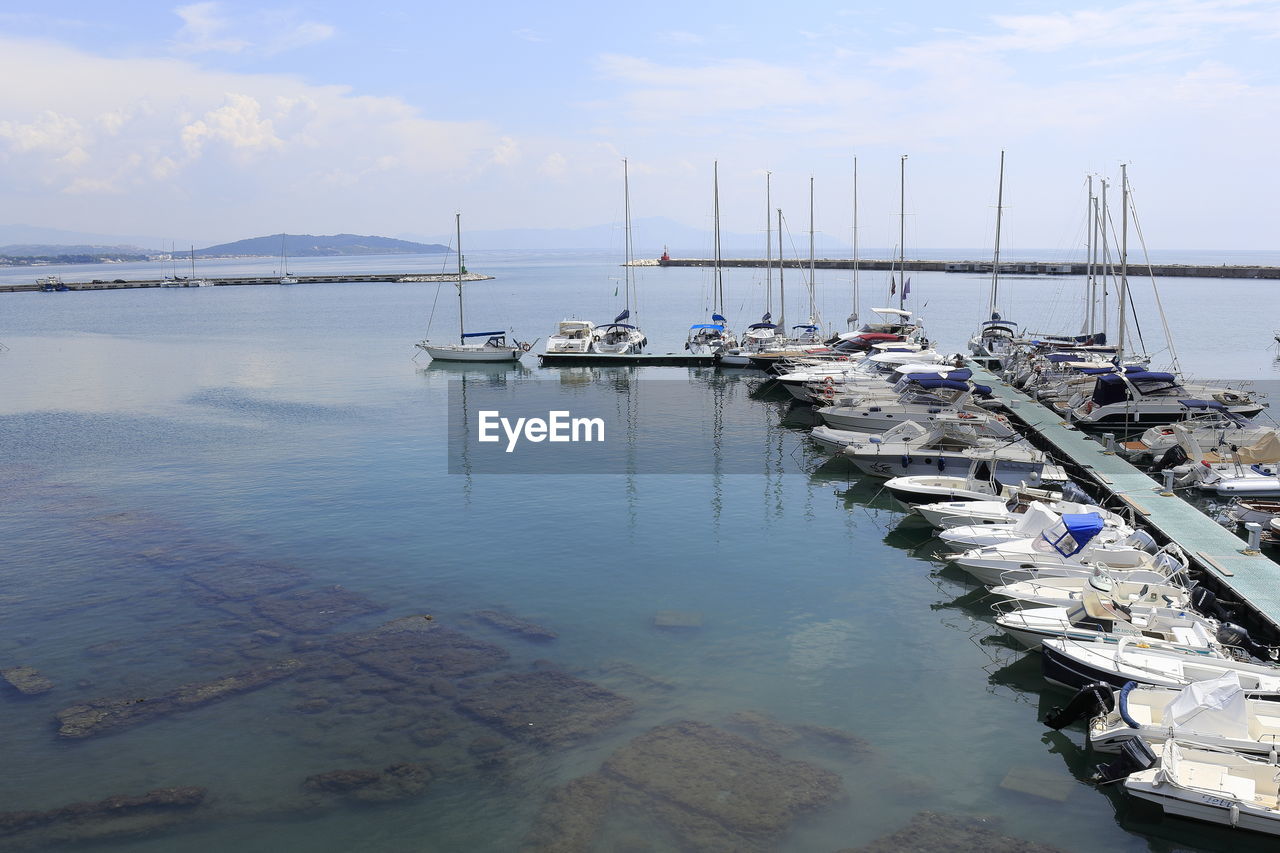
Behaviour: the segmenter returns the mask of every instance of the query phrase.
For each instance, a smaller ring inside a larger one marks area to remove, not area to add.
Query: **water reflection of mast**
[[[710,378],[712,393],[712,458],[713,462],[712,503],[713,522],[718,536],[723,500],[722,444],[724,421],[724,406],[726,394],[725,378],[723,374],[713,373]]]

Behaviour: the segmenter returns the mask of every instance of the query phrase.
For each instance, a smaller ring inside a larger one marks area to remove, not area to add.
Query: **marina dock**
[[[328,283],[388,282],[409,283],[451,283],[457,281],[457,275],[452,273],[402,273],[323,275],[292,274],[299,284]],[[197,286],[182,279],[176,284],[157,279],[80,282],[63,281],[67,291],[83,291],[189,287]],[[213,286],[269,285],[280,285],[279,275],[259,277],[248,277],[204,278]],[[0,284],[0,292],[38,292],[42,288],[37,282],[26,284]],[[464,281],[492,280],[493,276],[471,273],[462,276]]]
[[[693,355],[685,353],[650,353],[628,354],[576,353],[538,353],[541,366],[619,366],[623,367],[650,366],[713,367],[717,358],[713,355]]]
[[[1130,277],[1226,278],[1239,279],[1280,279],[1280,267],[1240,265],[1144,264],[1130,262],[1127,269]],[[1089,269],[1085,263],[1063,262],[1000,262],[1001,275],[1085,275]],[[992,261],[950,260],[907,260],[901,264],[901,269],[913,271],[990,274],[992,270]],[[647,264],[663,267],[714,267],[714,259],[690,258],[666,258]],[[860,259],[856,264],[860,271],[887,271],[900,269],[899,261],[888,259]],[[779,262],[759,259],[722,259],[719,266],[729,268],[766,268]],[[854,260],[821,258],[813,261],[815,269],[853,270]],[[792,258],[782,262],[786,269],[807,269],[809,260]]]
[[[995,396],[1003,402],[1014,417],[1029,429],[1033,442],[1041,444],[1072,471],[1133,512],[1137,521],[1175,544],[1217,584],[1233,593],[1273,635],[1280,635],[1280,565],[1258,552],[1248,552],[1245,542],[1184,499],[1168,492],[1145,473],[1065,421],[1059,414],[1010,385],[973,362],[973,380],[992,387]]]

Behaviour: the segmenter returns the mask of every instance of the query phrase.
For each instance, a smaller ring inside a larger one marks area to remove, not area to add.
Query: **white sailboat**
[[[460,214],[456,214],[457,257],[458,325],[459,343],[433,343],[429,340],[420,341],[416,346],[429,354],[433,360],[446,361],[488,362],[516,362],[529,347],[517,341],[513,344],[506,343],[506,332],[466,332],[464,324],[464,294],[463,283],[466,272],[460,242]],[[469,340],[484,343],[468,343]]]
[[[723,273],[721,263],[721,252],[718,177],[718,161],[714,165],[713,191],[714,195],[714,253],[713,312],[711,316],[711,322],[694,324],[690,327],[684,348],[694,355],[719,355],[738,344],[728,325],[728,319],[723,315],[724,306]]]
[[[289,285],[298,283],[298,279],[289,273],[287,267],[286,235],[282,232],[281,259],[279,284],[284,285]]]
[[[1004,151],[1001,151],[996,218],[994,252],[987,319],[982,323],[978,332],[968,343],[972,354],[981,358],[1003,358],[1011,353],[1017,341],[1017,325],[1001,318],[998,305],[1000,262],[1001,224],[1003,204]]]
[[[192,244],[190,257],[191,267],[191,276],[188,282],[188,286],[199,287],[204,287],[213,286],[213,282],[203,278],[196,278],[195,264],[194,247]]]
[[[624,309],[612,322],[595,328],[600,335],[593,345],[593,352],[608,354],[639,354],[647,342],[647,338],[638,326],[624,322],[632,317],[632,299],[634,288],[633,253],[629,196],[628,160],[624,159],[624,214],[625,218],[624,233]]]

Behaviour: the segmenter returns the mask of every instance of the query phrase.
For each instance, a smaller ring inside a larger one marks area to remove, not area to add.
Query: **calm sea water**
[[[452,335],[455,293],[429,284],[337,284],[77,293],[0,295],[1,446],[0,663],[35,666],[57,685],[39,698],[0,693],[7,772],[0,781],[0,810],[39,810],[177,784],[208,787],[211,803],[180,833],[99,841],[108,850],[509,850],[520,846],[546,796],[649,728],[682,718],[722,725],[739,711],[767,713],[786,726],[829,725],[866,740],[870,754],[855,757],[798,747],[785,753],[839,773],[847,796],[836,806],[800,818],[776,846],[792,852],[857,846],[899,829],[919,810],[1000,817],[1007,833],[1073,850],[1240,849],[1240,836],[1183,823],[1165,823],[1079,781],[1091,771],[1080,730],[1051,736],[1036,720],[1062,698],[1040,682],[1037,660],[997,640],[983,596],[937,558],[937,543],[840,462],[825,461],[804,438],[805,418],[754,374],[672,369],[544,371],[536,367],[454,368],[412,359],[434,307],[433,334]],[[485,761],[483,725],[460,718],[439,744],[411,736],[426,709],[393,705],[346,687],[291,680],[97,738],[59,739],[54,713],[93,698],[150,697],[283,657],[313,641],[424,613],[511,653],[499,673],[552,665],[635,700],[635,714],[576,747],[534,748],[503,738],[504,762]],[[684,377],[717,398],[720,421],[708,430],[701,411],[673,412],[662,439],[686,453],[692,440],[711,455],[728,442],[759,448],[758,475],[448,475],[449,383],[559,383],[568,399],[626,400],[636,382]],[[544,336],[568,314],[604,321],[621,309],[615,259],[601,255],[475,253],[468,266],[498,277],[467,291],[474,327],[514,328],[522,339]],[[1188,374],[1257,380],[1275,377],[1269,282],[1162,281],[1166,312]],[[299,636],[253,611],[254,599],[220,606],[188,574],[265,562],[299,571],[306,591],[343,587],[386,609]],[[337,768],[379,768],[398,761],[425,762],[437,775],[424,796],[392,805],[309,810],[302,779]],[[706,319],[707,270],[639,270],[639,319],[657,350],[680,350],[686,325]],[[959,350],[982,312],[987,284],[982,277],[912,274],[912,295],[941,348]],[[1047,332],[1079,326],[1079,279],[1009,280],[1006,314]],[[739,328],[763,311],[763,271],[728,274],[729,314]],[[297,260],[296,273],[375,269],[439,270],[440,258]],[[466,620],[469,612],[501,608],[559,633],[542,645]],[[815,305],[841,321],[850,309],[847,282],[821,272]],[[1163,348],[1149,286],[1134,292],[1149,347]],[[654,628],[654,615],[667,609],[699,614],[702,627],[676,632]],[[807,314],[798,276],[788,276],[788,316]],[[885,297],[885,280],[866,274],[863,307]],[[75,271],[80,278],[129,278],[113,267]],[[1016,791],[1018,778],[1035,780],[1050,798]],[[233,273],[243,262],[206,263],[203,274]],[[330,710],[303,712],[319,696]]]

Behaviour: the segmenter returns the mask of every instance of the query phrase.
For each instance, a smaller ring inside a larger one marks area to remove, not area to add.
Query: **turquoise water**
[[[936,560],[936,543],[841,463],[822,460],[803,436],[804,417],[753,374],[675,369],[541,371],[531,357],[523,368],[450,368],[412,360],[438,288],[421,283],[1,295],[0,489],[6,510],[0,518],[0,662],[36,666],[56,687],[38,698],[0,692],[0,731],[9,770],[0,783],[3,810],[37,810],[179,784],[209,788],[210,802],[174,833],[98,842],[108,850],[509,850],[519,847],[552,789],[596,769],[616,749],[658,724],[689,718],[724,727],[733,713],[759,711],[787,724],[837,727],[867,741],[869,752],[854,757],[797,743],[782,752],[839,773],[845,794],[838,804],[801,817],[771,846],[790,851],[853,847],[900,829],[919,810],[1001,817],[1004,832],[1074,850],[1166,850],[1170,832],[1181,849],[1240,849],[1238,836],[1185,824],[1162,824],[1077,780],[1090,772],[1079,731],[1051,737],[1036,719],[1062,697],[1042,688],[1037,663],[992,636],[991,612],[962,576]],[[294,679],[84,741],[57,737],[56,711],[97,697],[155,697],[181,684],[209,681],[402,616],[426,616],[509,652],[497,673],[552,666],[633,699],[634,714],[575,746],[533,747],[454,712],[449,698],[429,707],[385,701],[342,683]],[[722,420],[708,430],[701,411],[673,412],[662,438],[676,448],[758,447],[759,474],[451,476],[446,443],[449,383],[560,383],[568,400],[624,401],[635,382],[683,377],[718,398]],[[614,260],[601,255],[476,253],[469,265],[498,279],[470,290],[469,316],[535,338],[569,313],[605,320],[618,310]],[[1172,281],[1164,293],[1189,373],[1255,379],[1273,377],[1270,317],[1242,306],[1270,304],[1267,283]],[[252,609],[257,600],[221,602],[189,578],[254,562],[286,567],[314,592],[340,586],[385,610],[343,620],[319,634],[294,633]],[[380,768],[399,761],[426,763],[436,775],[425,795],[387,806],[314,806],[301,780],[336,768]],[[679,350],[686,324],[701,320],[710,275],[701,270],[640,270],[641,320],[657,350]],[[912,288],[944,349],[960,349],[983,301],[984,278],[918,274]],[[1045,324],[1066,322],[1076,281],[1018,280],[1013,300]],[[536,644],[467,618],[483,609],[502,609],[559,633],[556,641]],[[758,313],[762,274],[729,278],[733,318]],[[826,312],[847,312],[846,286],[833,275],[816,295]],[[702,627],[673,631],[654,627],[657,612],[699,613]],[[1010,772],[1045,780],[1053,799],[1001,787]],[[411,736],[425,713],[448,720],[442,743]],[[434,329],[450,334],[453,290],[439,290]],[[502,741],[504,762],[487,762],[472,747],[485,736]],[[667,849],[658,829],[625,822],[617,833],[652,837],[653,849]],[[438,258],[370,261],[429,271]],[[316,271],[354,269],[347,260],[309,262]],[[319,696],[330,708],[309,714],[299,707]]]

